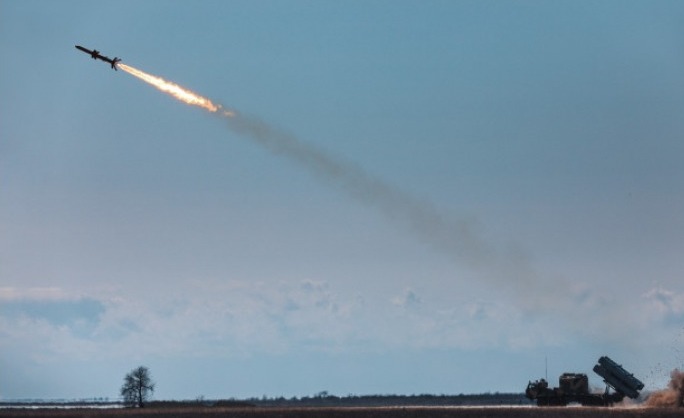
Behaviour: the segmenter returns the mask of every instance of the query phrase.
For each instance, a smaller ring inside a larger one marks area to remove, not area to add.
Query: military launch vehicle
[[[607,356],[599,357],[598,363],[594,366],[593,371],[603,378],[606,385],[605,393],[590,393],[587,375],[582,373],[564,373],[559,378],[559,388],[549,388],[548,383],[545,379],[529,382],[525,394],[531,400],[536,401],[538,406],[564,406],[570,403],[579,403],[586,406],[610,406],[623,400],[625,396],[632,398],[637,398],[644,384]],[[614,389],[612,393],[609,388]]]

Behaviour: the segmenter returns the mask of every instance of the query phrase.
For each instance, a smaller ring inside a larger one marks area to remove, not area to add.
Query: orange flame
[[[198,106],[210,112],[215,113],[222,109],[221,115],[231,117],[235,115],[233,111],[228,110],[224,110],[220,104],[216,104],[207,98],[197,94],[174,83],[163,79],[163,78],[149,74],[130,66],[118,62],[117,67],[155,87],[160,90],[189,105]]]

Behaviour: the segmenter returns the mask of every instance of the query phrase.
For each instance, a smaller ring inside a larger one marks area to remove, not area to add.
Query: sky
[[[591,369],[600,356],[609,355],[653,389],[665,388],[671,369],[684,367],[684,82],[684,3],[677,1],[223,1],[36,1],[0,0],[0,399],[117,397],[125,373],[143,364],[157,383],[155,399],[233,398],[330,394],[446,394],[524,391],[528,381],[566,372],[588,373],[592,387],[604,388]],[[237,113],[227,119],[182,102],[73,48],[94,48],[131,66],[177,83]]]

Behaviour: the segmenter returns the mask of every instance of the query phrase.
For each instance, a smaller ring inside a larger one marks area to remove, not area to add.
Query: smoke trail
[[[415,198],[366,173],[362,168],[334,157],[284,132],[273,128],[264,122],[237,113],[231,110],[225,110],[223,106],[176,84],[127,65],[120,63],[119,68],[179,100],[187,104],[197,106],[227,119],[231,128],[236,132],[252,139],[272,152],[289,157],[319,177],[324,177],[359,200],[377,207],[390,217],[405,222],[427,242],[442,250],[447,249],[449,253],[458,255],[461,261],[478,264],[484,261],[482,256],[489,252],[485,245],[474,233],[468,221],[448,221],[431,205]]]
[[[425,241],[442,250],[447,249],[449,253],[458,255],[462,260],[480,264],[483,255],[488,251],[484,242],[479,239],[473,230],[473,225],[466,221],[450,221],[445,218],[432,206],[411,196],[371,175],[355,164],[335,158],[321,150],[301,141],[294,136],[276,129],[257,119],[240,115],[229,119],[229,125],[235,132],[251,138],[265,148],[278,155],[284,155],[294,160],[318,177],[323,177],[358,200],[376,207],[389,217],[405,223]]]
[[[475,221],[466,219],[455,219],[439,212],[429,201],[421,200],[371,175],[359,166],[331,155],[283,131],[272,127],[256,118],[234,113],[228,120],[230,128],[237,133],[250,138],[274,154],[283,155],[297,162],[317,177],[325,179],[356,199],[381,211],[384,215],[412,231],[413,235],[459,264],[472,268],[489,286],[494,285],[497,289],[518,301],[521,309],[529,313],[544,311],[574,312],[577,308],[572,297],[576,291],[566,282],[553,282],[542,278],[534,269],[527,255],[519,248],[496,248],[481,237]]]
[[[549,310],[570,311],[574,310],[568,297],[571,291],[565,283],[550,283],[539,278],[526,256],[519,251],[506,252],[496,249],[483,240],[476,231],[474,223],[463,219],[457,220],[446,218],[429,203],[414,197],[374,177],[355,164],[336,158],[288,133],[274,128],[258,119],[239,114],[176,84],[120,63],[119,68],[187,104],[200,107],[226,120],[233,131],[249,138],[275,154],[286,156],[308,170],[317,177],[324,178],[361,202],[374,206],[391,218],[407,227],[425,242],[460,263],[472,268],[502,291],[516,297],[527,311]],[[531,287],[535,292],[528,292]]]

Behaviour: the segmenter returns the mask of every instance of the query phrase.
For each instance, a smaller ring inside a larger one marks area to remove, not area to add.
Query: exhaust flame
[[[160,90],[189,105],[198,106],[210,112],[215,113],[223,109],[222,105],[213,103],[212,101],[178,85],[160,77],[149,74],[130,66],[118,62],[117,67],[155,87]],[[223,116],[234,117],[234,112],[227,110],[222,111]]]

